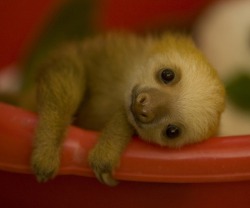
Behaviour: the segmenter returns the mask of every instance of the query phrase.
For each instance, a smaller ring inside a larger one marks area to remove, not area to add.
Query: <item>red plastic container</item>
[[[86,160],[88,152],[96,142],[98,133],[79,129],[75,127],[70,127],[62,152],[62,162],[59,174],[55,179],[43,184],[37,183],[31,172],[29,163],[34,129],[37,121],[36,115],[15,107],[0,103],[0,207],[117,207],[168,207],[172,208],[179,207],[191,208],[232,207],[250,207],[250,136],[215,138],[210,139],[202,143],[174,150],[144,143],[140,139],[136,138],[131,142],[122,157],[120,166],[115,175],[117,179],[121,181],[117,187],[112,188],[102,185],[94,178]],[[102,0],[98,11],[102,11],[96,19],[96,26],[104,30],[116,28],[139,29],[163,24],[170,25],[186,26],[191,24],[196,16],[212,1],[179,0],[158,0],[139,1],[127,0]],[[12,63],[17,63],[23,55],[21,51],[26,51],[32,40],[34,40],[44,22],[45,17],[52,14],[53,9],[58,8],[59,0],[44,1],[21,0],[17,1],[0,1],[0,27],[5,29],[0,34],[0,60],[0,65],[2,69]]]

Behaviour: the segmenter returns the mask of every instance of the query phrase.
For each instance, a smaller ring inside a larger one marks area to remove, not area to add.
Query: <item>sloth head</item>
[[[225,95],[224,88],[215,71],[209,64],[190,39],[183,36],[173,36],[168,34],[164,36],[158,41],[150,47],[147,59],[143,60],[134,72],[133,78],[131,85],[127,106],[128,118],[140,137],[145,140],[165,146],[176,147],[201,141],[210,137],[217,133],[220,120],[220,116],[224,109],[224,105]]]

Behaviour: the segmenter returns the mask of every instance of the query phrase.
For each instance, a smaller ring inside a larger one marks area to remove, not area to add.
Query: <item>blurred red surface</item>
[[[200,12],[209,4],[216,0],[204,0],[200,1],[192,0],[140,0],[136,1],[132,0],[99,0],[96,7],[95,18],[94,16],[96,27],[101,30],[122,29],[141,30],[154,27],[155,28],[163,26],[185,26],[190,25]],[[69,0],[39,0],[35,1],[31,0],[10,0],[8,1],[0,1],[0,26],[1,30],[0,35],[0,70],[5,66],[18,62],[22,59],[27,50],[36,39],[44,26],[52,15],[56,12],[60,5]]]
[[[1,30],[0,35],[0,70],[5,66],[15,63],[21,59],[23,54],[28,46],[33,42],[35,38],[41,30],[46,21],[47,17],[51,15],[60,1],[61,0],[43,0],[39,1],[27,0],[10,0],[6,1],[0,1],[0,26]]]

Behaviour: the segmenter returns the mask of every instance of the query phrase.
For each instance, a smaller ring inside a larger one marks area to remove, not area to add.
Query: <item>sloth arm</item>
[[[99,181],[106,184],[110,186],[116,186],[117,182],[112,176],[113,169],[117,167],[119,163],[120,157],[122,153],[131,139],[134,133],[134,129],[128,121],[126,114],[125,109],[120,108],[120,109],[116,111],[112,117],[103,130],[97,143],[89,155],[89,162],[95,174]]]
[[[39,117],[38,124],[35,135],[34,147],[32,154],[32,166],[38,180],[41,181],[45,181],[54,176],[58,169],[60,164],[60,147],[66,133],[68,125],[72,122],[73,117],[84,95],[85,89],[85,71],[83,67],[83,63],[80,61],[77,49],[74,45],[70,45],[51,54],[42,64],[39,70],[40,74],[37,85],[37,109]]]

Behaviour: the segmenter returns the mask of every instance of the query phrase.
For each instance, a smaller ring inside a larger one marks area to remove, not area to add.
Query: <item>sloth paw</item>
[[[114,179],[112,175],[112,171],[109,171],[107,172],[100,169],[94,169],[95,174],[99,181],[102,183],[112,187],[117,185],[118,183],[118,181]]]
[[[60,159],[58,151],[53,150],[44,148],[45,149],[39,148],[38,148],[34,150],[32,156],[32,167],[38,181],[41,182],[45,182],[53,178],[56,174],[59,168],[60,164]]]
[[[95,174],[95,175],[100,182],[109,186],[116,186],[118,183],[118,181],[113,178],[113,171],[117,164],[117,157],[113,157],[109,154],[100,154],[100,151],[96,150],[98,149],[96,148],[90,153],[89,158],[89,163],[93,170]]]

